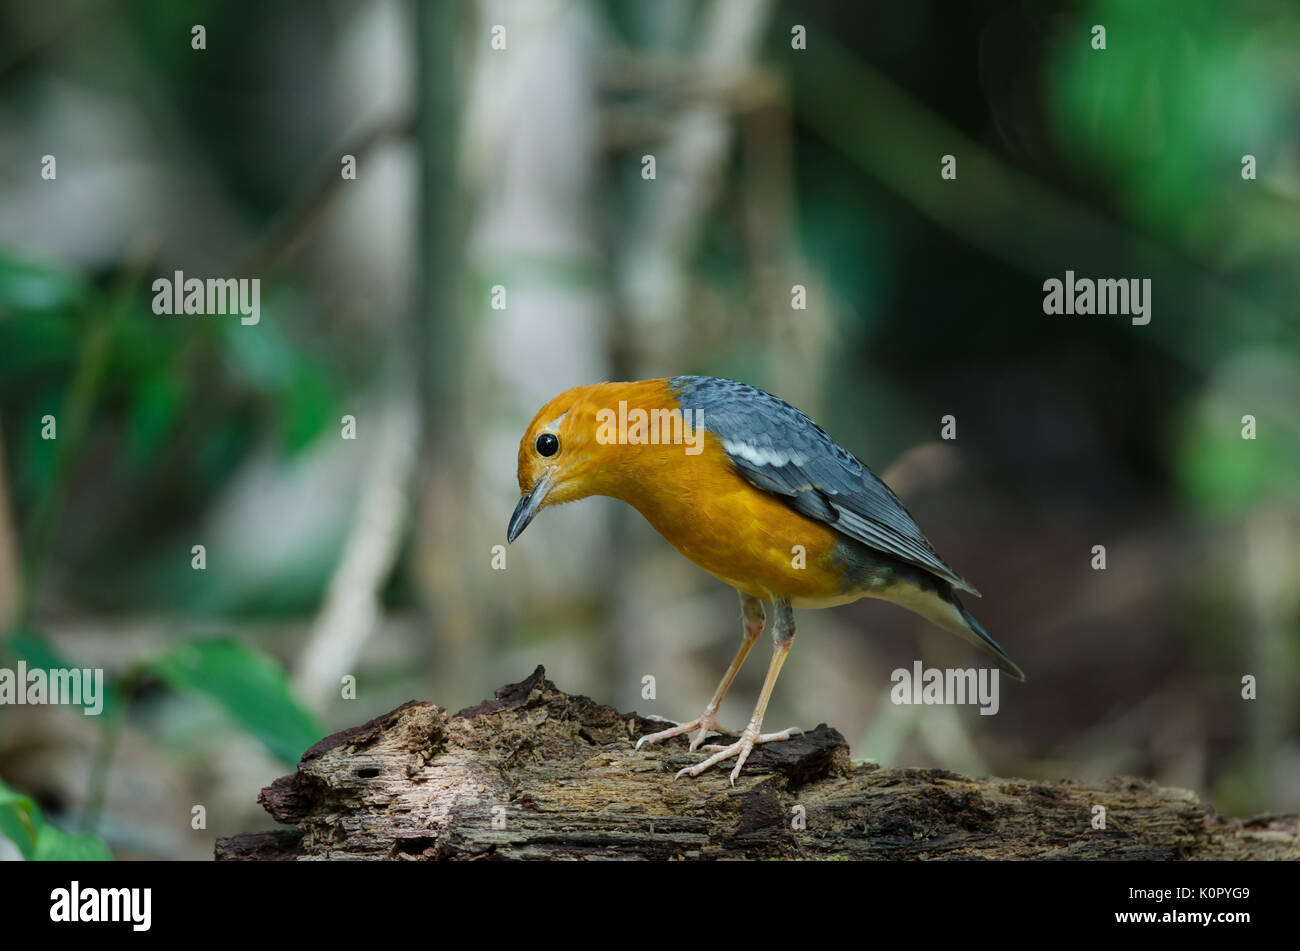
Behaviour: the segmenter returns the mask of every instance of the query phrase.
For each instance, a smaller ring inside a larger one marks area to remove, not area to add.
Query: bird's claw
[[[710,744],[703,747],[707,751],[714,751],[712,756],[697,764],[682,769],[675,774],[674,780],[686,774],[695,777],[714,765],[736,756],[737,761],[730,775],[730,783],[734,786],[744,764],[756,744],[785,741],[804,731],[796,727],[788,728],[779,732],[762,734],[752,727],[745,730],[738,741],[729,745]]]
[[[793,727],[777,732],[757,735],[754,740],[755,745],[770,742],[786,741],[804,732],[801,728]],[[729,749],[730,747],[718,744],[707,744],[701,748],[706,751],[721,751]]]
[[[690,741],[689,748],[693,753],[710,733],[725,734],[729,732],[718,723],[715,712],[707,710],[694,720],[654,733],[643,736],[637,741],[635,748],[639,750],[643,745],[652,744],[696,730],[696,734]]]

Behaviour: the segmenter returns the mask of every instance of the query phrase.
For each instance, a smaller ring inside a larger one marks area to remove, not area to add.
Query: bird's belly
[[[692,562],[744,593],[769,602],[775,597],[789,598],[796,607],[827,607],[858,600],[863,593],[845,590],[842,573],[833,554],[840,536],[828,526],[799,514],[775,497],[758,491],[737,478],[738,485],[714,486],[704,497],[688,492],[647,506],[636,505],[652,526]]]
[[[792,607],[816,609],[834,607],[854,602],[860,600],[866,596],[861,592],[848,592],[836,596],[819,598],[815,597],[793,597],[791,601]]]

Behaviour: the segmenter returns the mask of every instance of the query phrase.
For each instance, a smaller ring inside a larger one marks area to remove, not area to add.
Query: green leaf
[[[135,389],[129,424],[131,455],[138,465],[152,461],[164,446],[168,436],[174,429],[184,404],[181,378],[172,373],[158,373],[141,377]]]
[[[114,857],[103,840],[94,835],[69,833],[53,825],[46,823],[39,828],[33,859],[39,861],[112,861]]]
[[[19,849],[24,858],[31,859],[35,852],[41,820],[39,810],[31,798],[16,792],[0,781],[0,833],[13,842]]]
[[[0,833],[15,843],[25,859],[40,861],[74,860],[79,861],[111,861],[114,857],[105,842],[95,835],[69,833],[46,821],[36,803],[29,797],[16,792],[0,781]]]
[[[0,255],[0,314],[9,310],[43,312],[73,306],[84,298],[86,290],[84,282],[75,274],[57,269],[27,262]]]
[[[334,395],[330,380],[324,371],[303,362],[296,370],[294,384],[283,392],[281,399],[285,442],[290,453],[304,449],[323,431],[333,415]]]
[[[277,757],[289,764],[296,763],[302,753],[322,737],[323,731],[291,692],[287,676],[278,663],[268,656],[231,640],[222,639],[195,642],[178,647],[149,664],[148,669],[177,690],[204,695],[218,703],[239,725],[256,737]]]

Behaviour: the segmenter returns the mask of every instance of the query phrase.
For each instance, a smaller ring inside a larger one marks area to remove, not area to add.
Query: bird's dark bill
[[[550,488],[550,478],[544,477],[539,479],[532,489],[520,498],[510,519],[507,530],[507,540],[510,544],[519,536],[533,519],[539,510]]]

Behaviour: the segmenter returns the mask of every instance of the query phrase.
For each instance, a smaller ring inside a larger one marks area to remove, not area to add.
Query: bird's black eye
[[[559,450],[559,440],[557,436],[549,432],[545,432],[538,435],[535,445],[538,453],[544,457],[549,457],[555,455]]]

